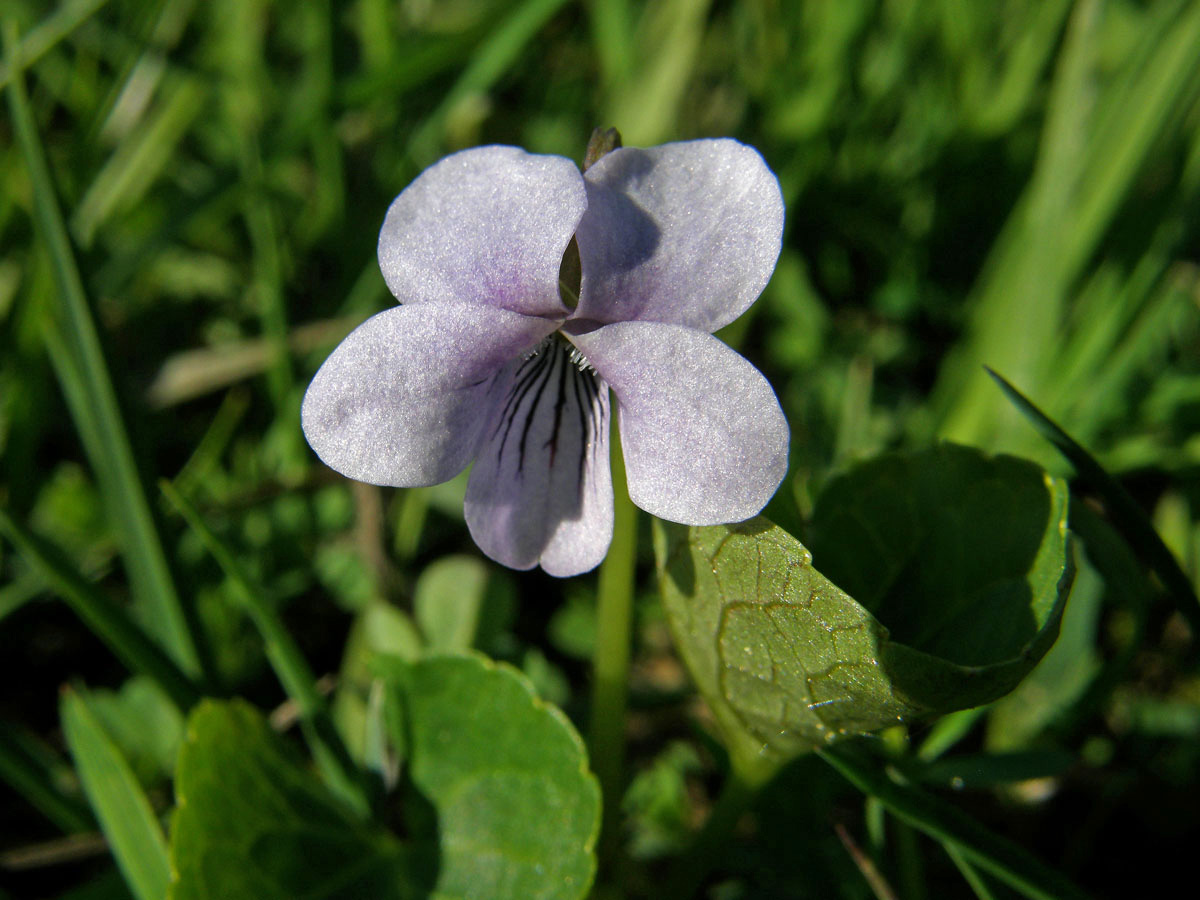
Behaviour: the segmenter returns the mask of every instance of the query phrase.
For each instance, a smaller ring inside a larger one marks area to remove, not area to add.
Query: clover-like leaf
[[[171,882],[167,900],[280,900],[369,897],[384,900],[403,900],[423,896],[419,879],[412,874],[406,849],[388,832],[360,822],[299,762],[256,710],[242,702],[204,701],[192,712],[176,770],[176,811],[172,823],[170,848]]]
[[[498,900],[564,900],[586,896],[595,870],[594,847],[599,827],[600,797],[596,779],[588,772],[583,742],[560,711],[538,699],[528,681],[511,669],[475,656],[431,657],[414,664],[397,664],[384,673],[394,692],[393,730],[405,746],[408,781],[405,810],[428,809],[428,822],[409,817],[406,823],[415,845],[440,859],[433,898],[489,897]]]
[[[656,536],[662,594],[682,657],[730,739],[744,749],[753,741],[775,755],[789,756],[843,736],[873,731],[907,718],[979,705],[1004,695],[1028,672],[1053,642],[1073,574],[1066,530],[1067,490],[1031,463],[1007,457],[990,458],[976,450],[946,445],[928,451],[880,457],[833,481],[818,502],[812,526],[811,554],[794,538],[761,517],[738,525],[700,528],[664,525]]]
[[[586,894],[594,874],[600,798],[596,781],[587,769],[583,743],[561,712],[537,699],[527,681],[516,672],[474,657],[435,657],[409,665],[396,660],[379,664],[392,693],[390,723],[394,738],[404,747],[408,778],[397,807],[406,833],[403,841],[382,827],[362,822],[300,763],[257,711],[243,702],[202,702],[190,717],[176,773],[177,809],[172,823],[170,900],[267,900],[368,897],[389,900],[467,898],[573,900]]]

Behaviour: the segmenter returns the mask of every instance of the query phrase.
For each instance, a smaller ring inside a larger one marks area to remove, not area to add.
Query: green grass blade
[[[237,562],[232,553],[208,527],[196,509],[169,481],[163,480],[160,485],[164,495],[201,541],[228,579],[242,608],[251,619],[263,638],[266,655],[284,689],[297,705],[306,740],[321,773],[330,787],[359,812],[366,813],[368,806],[363,779],[334,727],[326,705],[316,686],[316,678],[260,586],[254,585]]]
[[[1115,424],[1113,408],[1121,409],[1119,398],[1128,396],[1140,373],[1155,365],[1161,354],[1168,352],[1175,332],[1173,321],[1180,315],[1188,316],[1194,303],[1198,273],[1180,266],[1164,276],[1136,305],[1136,315],[1122,322],[1121,339],[1110,346],[1107,353],[1088,370],[1087,377],[1081,377],[1072,392],[1061,391],[1058,395],[1073,402],[1072,418],[1073,430],[1087,427],[1091,433],[1082,437],[1088,441],[1107,425]]]
[[[979,753],[967,752],[927,763],[909,773],[915,781],[931,787],[951,786],[956,789],[973,791],[986,790],[1036,779],[1060,779],[1076,760],[1075,754],[1065,750],[1043,749],[1016,749]]]
[[[11,53],[5,53],[10,58],[0,63],[0,88],[6,87],[14,74],[33,64],[106,4],[109,0],[74,0],[64,4],[44,19],[28,33],[20,46],[17,56],[20,64],[13,65]]]
[[[422,167],[436,159],[446,119],[460,103],[487,90],[516,62],[526,45],[555,13],[565,4],[565,0],[525,0],[502,22],[498,24],[485,41],[470,54],[469,63],[440,105],[418,129],[411,140],[410,153]]]
[[[189,708],[200,698],[197,689],[173,661],[130,620],[128,616],[93,585],[84,579],[51,544],[29,531],[0,508],[0,533],[11,542],[27,563],[72,609],[130,671],[144,674],[154,679],[183,711]]]
[[[254,264],[254,289],[261,311],[260,318],[262,333],[270,349],[267,381],[276,410],[285,411],[292,392],[293,374],[287,343],[288,327],[284,291],[283,263],[280,257],[280,238],[272,199],[265,188],[265,176],[260,143],[256,137],[244,136],[239,145],[239,160],[242,180],[253,187],[245,194],[244,215],[251,242]],[[300,447],[299,430],[295,428],[294,446]]]
[[[245,388],[237,387],[228,391],[204,434],[188,459],[175,477],[174,483],[181,492],[187,494],[200,485],[217,464],[220,454],[226,450],[250,405],[250,394]]]
[[[19,726],[5,722],[0,728],[0,778],[18,793],[36,809],[66,833],[80,832],[94,828],[95,824],[86,807],[73,798],[64,794],[55,783],[54,772],[44,763],[30,749],[20,738]]]
[[[1089,144],[1079,136],[1088,132],[1096,102],[1094,85],[1099,63],[1099,12],[1096,0],[1082,0],[1071,13],[1056,65],[1034,172],[992,248],[984,268],[972,292],[968,335],[945,360],[934,393],[934,405],[944,413],[940,429],[941,438],[986,447],[995,427],[998,404],[989,404],[989,388],[978,372],[979,362],[1001,365],[1030,379],[1038,376],[1056,338],[1070,279],[1061,249],[1070,220],[1078,170],[1083,167]]]
[[[647,5],[640,28],[641,66],[615,95],[608,107],[608,121],[602,124],[616,126],[628,144],[634,146],[649,146],[670,138],[675,131],[682,99],[691,79],[705,31],[712,0],[672,0],[658,4]]]
[[[75,396],[68,398],[91,462],[117,530],[134,597],[178,664],[190,674],[200,673],[199,655],[176,589],[137,468],[71,245],[58,203],[53,182],[25,91],[22,76],[11,78],[7,92],[14,130],[32,182],[34,211],[38,231],[49,252],[57,291],[56,326],[78,376],[63,384],[64,391]],[[5,55],[12,72],[19,72],[18,41],[14,22],[4,23]]]
[[[976,707],[944,715],[931,726],[917,752],[920,759],[929,762],[937,759],[967,737],[976,724],[987,712],[988,707]]]
[[[1012,887],[1032,900],[1086,900],[1087,895],[1062,875],[1043,864],[1015,843],[995,834],[955,807],[910,785],[897,782],[876,762],[858,750],[849,747],[821,750],[819,755],[854,786],[878,800],[897,818],[938,841],[956,847],[970,863]]]
[[[122,141],[92,182],[72,215],[72,231],[84,246],[89,245],[100,227],[116,210],[129,208],[142,197],[178,152],[179,145],[198,116],[204,111],[209,95],[200,79],[181,77],[170,81],[165,85],[160,102],[151,116]]]
[[[166,841],[157,818],[145,794],[127,762],[88,707],[85,698],[70,688],[63,693],[61,704],[62,726],[85,791],[96,813],[113,855],[136,900],[163,900],[166,896],[170,876]]]
[[[592,40],[602,75],[603,84],[610,93],[626,83],[631,76],[634,65],[634,50],[632,18],[628,0],[591,0],[587,5]]]
[[[1120,206],[1157,152],[1164,149],[1200,92],[1200,4],[1162,2],[1146,13],[1147,21],[1117,73],[1096,92],[1096,84],[1104,78],[1100,30],[1102,3],[1087,0],[1076,5],[1060,57],[1036,170],[995,245],[973,293],[968,337],[943,365],[934,393],[942,438],[994,448],[1003,436],[998,418],[1005,410],[989,401],[989,386],[977,368],[984,363],[1002,369],[1039,390],[1057,379],[1067,301],[1079,277],[1117,221]]]
[[[336,88],[337,100],[341,106],[355,107],[364,105],[382,96],[400,96],[447,71],[462,67],[477,42],[471,29],[434,37],[427,34],[402,46],[396,45],[394,61],[382,67],[366,67],[362,74],[345,79]]]
[[[357,6],[355,14],[355,33],[360,45],[364,68],[370,71],[384,71],[390,69],[399,55],[396,36],[392,28],[391,17],[395,12],[390,0],[362,0]]]
[[[1099,495],[1110,512],[1112,523],[1139,556],[1160,578],[1195,634],[1200,634],[1200,604],[1191,581],[1160,537],[1147,515],[1125,489],[1079,444],[1002,376],[989,368],[987,372],[993,378],[1005,395],[1042,436],[1055,446],[1074,467],[1080,479]]]
[[[1200,4],[1163,3],[1154,10],[1158,21],[1145,29],[1138,69],[1098,110],[1098,120],[1086,170],[1079,174],[1080,183],[1088,185],[1074,216],[1073,226],[1064,237],[1067,264],[1077,269],[1085,263],[1153,149],[1176,117],[1192,103],[1198,94],[1197,77],[1200,73]]]

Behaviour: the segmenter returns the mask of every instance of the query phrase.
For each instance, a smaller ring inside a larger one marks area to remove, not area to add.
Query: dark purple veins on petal
[[[585,439],[584,445],[594,447],[599,444],[602,413],[599,401],[599,390],[594,372],[573,368],[572,389],[580,421],[580,433],[585,436],[590,432],[590,439]],[[581,448],[579,463],[579,479],[583,479],[586,451]],[[581,395],[581,391],[586,397],[586,402]]]
[[[602,413],[597,375],[589,369],[581,369],[569,357],[567,348],[560,341],[551,339],[543,344],[518,366],[492,437],[501,436],[495,452],[502,457],[515,424],[520,420],[518,444],[518,474],[523,473],[528,438],[543,403],[552,404],[553,422],[549,437],[542,447],[549,450],[549,467],[554,466],[568,398],[573,398],[577,413],[580,438],[578,468],[579,478],[582,483],[588,449],[596,447],[599,442]]]
[[[548,372],[550,357],[547,346],[543,345],[537,349],[519,365],[514,377],[514,381],[493,434],[493,439],[503,427],[503,435],[497,449],[497,455],[502,457],[510,433],[522,403],[539,378],[544,382]],[[527,415],[526,428],[531,417]],[[536,407],[536,401],[530,408]]]
[[[559,356],[563,358],[558,365],[559,376],[557,390],[557,395],[554,406],[554,423],[550,437],[544,446],[550,449],[549,464],[553,467],[557,450],[559,433],[562,419],[562,412],[567,399],[566,388],[567,371],[570,366],[565,358],[566,354],[560,352]]]
[[[551,383],[554,372],[565,361],[561,358],[563,354],[554,352],[554,346],[552,343],[546,350],[545,355],[551,359],[546,368],[546,375],[539,381],[534,395],[527,408],[519,446],[518,473],[523,471],[527,439],[539,407],[545,394],[547,388]],[[553,434],[557,434],[557,420]],[[551,465],[553,461],[553,451],[551,457]],[[553,436],[551,442],[557,439]]]

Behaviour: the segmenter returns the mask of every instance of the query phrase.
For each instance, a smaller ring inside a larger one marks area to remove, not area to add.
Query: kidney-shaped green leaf
[[[990,458],[973,449],[944,445],[933,450],[880,457],[831,482],[815,508],[810,552],[788,534],[762,518],[731,526],[691,527],[664,525],[656,536],[662,594],[682,657],[725,730],[735,739],[741,730],[776,754],[791,755],[843,736],[873,731],[906,718],[980,705],[1009,692],[1053,643],[1072,576],[1066,525],[1067,487],[1030,463],[1007,457]]]
[[[562,712],[538,699],[528,681],[515,671],[475,656],[430,657],[411,665],[395,665],[385,674],[397,700],[393,728],[406,750],[408,785],[404,805],[408,811],[427,803],[430,818],[424,827],[412,817],[405,823],[416,842],[422,841],[440,857],[433,898],[486,898],[522,900],[580,898],[587,894],[595,869],[594,847],[599,827],[600,799],[597,781],[588,770],[583,743]]]
[[[189,718],[176,772],[176,807],[171,830],[171,884],[167,900],[309,900],[364,897],[399,900],[423,896],[409,870],[405,849],[388,832],[360,823],[298,760],[257,711],[243,702],[202,701]]]
[[[404,752],[409,775],[395,808],[403,822],[403,841],[382,827],[362,822],[304,767],[258,712],[244,702],[203,701],[190,716],[176,774],[177,809],[172,823],[170,900],[267,900],[370,897],[374,900],[471,897],[570,900],[586,895],[594,873],[600,797],[579,737],[560,711],[540,701],[520,674],[474,656],[430,658],[416,663],[381,662],[378,668],[391,690],[389,727]]]

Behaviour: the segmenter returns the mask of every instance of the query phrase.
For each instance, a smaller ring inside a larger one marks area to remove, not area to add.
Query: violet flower
[[[325,463],[351,478],[380,485],[419,486],[450,480],[473,461],[463,511],[472,536],[486,555],[508,566],[564,576],[587,572],[605,557],[613,531],[613,493],[609,459],[610,388],[616,402],[630,497],[637,506],[666,520],[697,525],[745,520],[758,513],[779,485],[787,466],[788,428],[777,399],[758,369],[710,334],[743,314],[766,285],[781,248],[783,205],[777,180],[756,151],[731,139],[718,139],[614,150],[582,173],[570,160],[496,145],[458,152],[427,169],[391,204],[379,238],[379,260],[387,285],[402,305],[372,316],[345,339],[318,371],[303,400],[302,421],[307,440]],[[579,250],[579,296],[573,309],[560,295],[560,268],[573,237]]]

